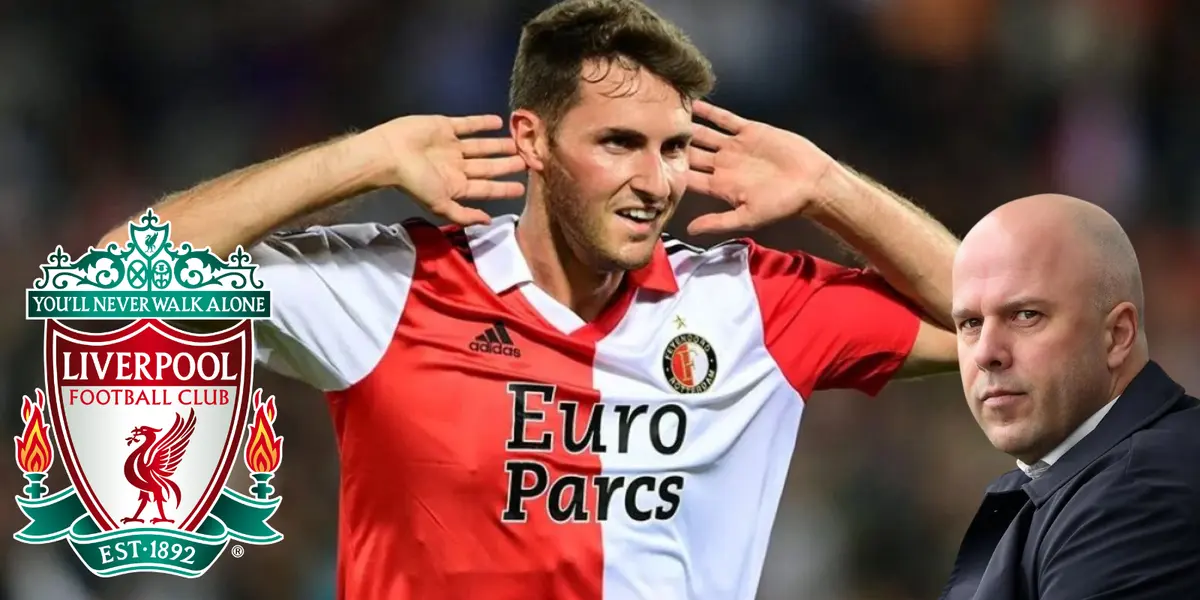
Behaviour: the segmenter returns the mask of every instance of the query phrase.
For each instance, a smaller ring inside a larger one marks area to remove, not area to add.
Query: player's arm
[[[174,243],[189,242],[195,247],[208,247],[219,256],[225,257],[238,246],[249,247],[275,229],[302,215],[320,210],[373,188],[375,160],[364,148],[363,139],[357,136],[339,138],[294,152],[278,158],[234,171],[191,188],[168,196],[153,207],[160,219],[170,221]],[[123,224],[105,235],[97,245],[102,247],[113,241],[122,245],[128,240],[128,228]]]
[[[521,183],[491,180],[524,170],[524,163],[515,153],[515,146],[509,138],[465,138],[471,134],[501,128],[504,120],[494,115],[464,117],[416,116],[398,118],[359,134],[341,137],[233,172],[167,197],[154,207],[160,218],[171,223],[173,241],[208,248],[223,258],[239,246],[248,247],[285,224],[365,192],[386,187],[399,187],[434,214],[463,225],[488,222],[487,213],[459,205],[458,200],[514,197],[524,193]],[[124,245],[129,235],[124,223],[101,238],[100,248],[112,242]]]
[[[955,371],[957,367],[957,339],[954,333],[944,329],[942,325],[933,322],[923,313],[922,320],[917,332],[913,345],[896,375],[897,379],[917,378]]]
[[[951,281],[952,263],[959,241],[944,226],[914,204],[848,168],[838,165],[826,177],[827,195],[813,206],[811,218],[857,250],[889,286],[921,309],[923,319],[912,347],[896,377],[913,377],[954,370],[957,366],[957,343],[951,318]]]
[[[156,207],[159,217],[171,223],[173,242],[209,248],[223,257],[239,246],[247,247],[258,266],[256,273],[272,293],[272,319],[255,323],[257,359],[266,366],[324,390],[340,389],[354,382],[374,365],[403,309],[415,259],[415,247],[403,228],[372,224],[314,228],[292,235],[267,235],[281,225],[359,193],[381,187],[398,186],[432,212],[460,224],[486,222],[486,212],[458,205],[457,200],[515,196],[523,191],[522,184],[490,180],[524,168],[510,139],[460,137],[503,125],[497,116],[460,117],[420,116],[393,120],[361,134],[341,138],[228,174],[167,198]],[[188,321],[178,324],[185,329],[208,331],[221,329],[225,323]],[[108,233],[100,244],[127,242],[127,228],[122,227]]]
[[[695,114],[721,129],[696,123],[689,157],[691,169],[688,181],[690,189],[727,201],[732,210],[700,216],[689,224],[690,233],[725,233],[752,230],[777,221],[799,217],[808,218],[827,228],[863,255],[887,284],[921,311],[924,317],[898,377],[952,370],[957,364],[951,316],[951,266],[958,242],[946,228],[909,202],[842,165],[800,135],[745,118],[705,102],[695,102]],[[886,328],[875,315],[861,314],[857,317]]]

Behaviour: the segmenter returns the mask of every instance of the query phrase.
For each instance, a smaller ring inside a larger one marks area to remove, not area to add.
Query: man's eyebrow
[[[1044,307],[1050,303],[1044,299],[1027,295],[1025,296],[1019,296],[1003,303],[1000,307],[1003,312],[1012,312],[1017,310],[1024,309]]]
[[[644,143],[648,140],[648,136],[637,130],[624,127],[607,127],[599,131],[599,138],[605,138],[614,137],[619,138],[623,138]],[[676,145],[685,145],[689,143],[693,137],[692,131],[678,133],[666,139],[666,143]]]
[[[977,314],[977,311],[961,307],[952,308],[951,314],[952,318],[956,320],[959,319]]]
[[[624,127],[606,127],[599,131],[599,137],[619,137],[643,140],[647,139],[647,136],[641,132],[636,130]]]
[[[1003,303],[999,307],[999,312],[1006,313],[1024,309],[1044,308],[1050,304],[1047,300],[1033,296],[1018,296]],[[973,309],[969,309],[962,307],[953,307],[951,313],[952,318],[957,319],[978,315],[980,311]]]
[[[684,132],[674,135],[667,139],[668,143],[679,144],[686,144],[690,143],[693,138],[693,133],[689,131],[690,132]]]

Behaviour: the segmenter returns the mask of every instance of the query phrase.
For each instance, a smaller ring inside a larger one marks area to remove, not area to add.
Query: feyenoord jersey
[[[485,226],[439,228],[418,219],[399,225],[339,225],[269,238],[252,250],[272,294],[274,319],[257,327],[260,363],[327,392],[340,453],[338,595],[353,600],[427,598],[480,600],[753,599],[806,400],[818,388],[853,388],[874,396],[902,364],[916,337],[919,315],[871,272],[843,267],[806,254],[779,252],[742,239],[704,250],[664,237],[648,267],[629,273],[617,299],[593,322],[585,322],[536,286],[515,239],[515,218],[506,215]]]

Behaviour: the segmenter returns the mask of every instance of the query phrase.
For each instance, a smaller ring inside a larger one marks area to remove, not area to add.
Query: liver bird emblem
[[[181,502],[179,486],[171,479],[183,457],[195,429],[196,420],[193,408],[186,421],[177,413],[172,427],[160,438],[161,429],[144,426],[135,427],[126,439],[127,445],[141,443],[128,457],[124,466],[124,474],[129,483],[139,490],[139,506],[133,516],[120,519],[122,524],[144,522],[140,517],[147,504],[152,501],[156,504],[160,516],[151,520],[151,524],[175,522],[165,516],[164,502],[174,498],[177,509]]]

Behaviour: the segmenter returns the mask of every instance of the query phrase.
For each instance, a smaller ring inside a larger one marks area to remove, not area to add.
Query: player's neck
[[[575,313],[582,319],[589,322],[596,318],[611,301],[619,290],[624,273],[600,272],[581,261],[562,234],[554,228],[545,212],[534,209],[527,203],[516,232],[518,244],[532,274],[535,285]]]

